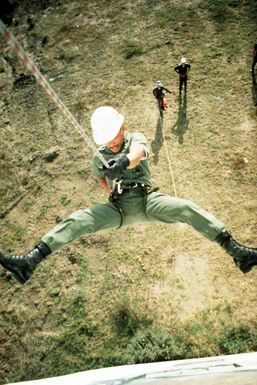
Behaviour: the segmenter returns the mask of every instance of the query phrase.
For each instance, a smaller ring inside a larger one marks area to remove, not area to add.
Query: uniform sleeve
[[[130,145],[136,144],[140,144],[144,147],[145,155],[141,160],[144,160],[148,158],[149,156],[149,151],[147,145],[147,141],[144,135],[140,133],[134,133],[132,137]]]
[[[94,154],[92,161],[92,172],[93,176],[97,178],[99,177],[103,177],[104,175],[103,171],[101,170],[102,164],[102,163],[96,154],[95,156]]]

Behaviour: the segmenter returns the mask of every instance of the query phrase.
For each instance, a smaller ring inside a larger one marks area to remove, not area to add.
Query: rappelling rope
[[[87,144],[95,153],[104,165],[109,168],[108,164],[89,137],[85,132],[82,127],[64,104],[57,94],[50,85],[44,76],[39,70],[38,68],[25,52],[21,46],[11,32],[7,28],[5,24],[0,20],[0,31],[3,35],[3,39],[17,55],[28,71],[32,73],[36,80],[43,88],[47,94],[53,101],[69,121],[73,127],[77,129]]]
[[[173,187],[174,195],[177,199],[177,193],[176,186],[173,169],[172,166],[171,156],[170,156],[167,144],[164,133],[163,122],[163,111],[159,109],[159,115],[162,139],[163,139],[163,143],[165,148],[166,156],[168,164],[169,172],[170,173]],[[181,238],[176,236],[176,229],[174,225],[172,228],[171,235],[170,233],[173,246],[174,258],[179,254],[180,245],[179,244],[179,239]]]
[[[160,112],[160,123],[162,135],[164,145],[166,153],[167,160],[168,162],[169,170],[171,177],[172,183],[173,185],[174,195],[177,199],[177,193],[175,181],[174,174],[172,166],[171,158],[169,152],[167,144],[164,133],[163,124],[163,117]]]

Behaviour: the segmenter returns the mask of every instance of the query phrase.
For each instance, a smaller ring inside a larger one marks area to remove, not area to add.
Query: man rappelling
[[[91,117],[91,126],[95,143],[100,146],[99,151],[108,166],[103,165],[97,153],[93,158],[93,174],[98,180],[101,186],[110,197],[106,203],[95,205],[89,208],[76,211],[44,235],[34,249],[27,254],[17,255],[5,255],[0,252],[0,264],[7,270],[11,272],[13,276],[19,283],[24,284],[30,279],[38,264],[51,254],[83,235],[88,235],[100,231],[109,230],[144,222],[163,222],[168,224],[182,222],[188,224],[208,239],[217,242],[227,253],[231,255],[236,266],[244,273],[249,272],[257,263],[257,249],[240,245],[229,233],[225,228],[224,224],[208,212],[189,200],[182,199],[163,194],[152,188],[148,159],[149,154],[146,140],[143,134],[137,132],[133,133],[126,131],[124,123],[124,116],[112,107],[108,106],[101,106],[95,110]]]

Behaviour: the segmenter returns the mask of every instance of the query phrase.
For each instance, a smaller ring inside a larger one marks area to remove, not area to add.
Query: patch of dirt
[[[181,288],[176,291],[175,295],[179,303],[181,311],[182,311],[185,317],[195,312],[196,309],[199,310],[203,309],[214,293],[216,288],[213,282],[213,277],[211,273],[208,255],[203,256],[199,255],[196,257],[189,254],[178,254],[176,257],[174,273],[177,278],[180,282]]]

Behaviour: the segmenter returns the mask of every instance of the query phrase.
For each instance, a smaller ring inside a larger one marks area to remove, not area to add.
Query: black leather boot
[[[229,233],[225,231],[218,235],[218,236],[215,240],[232,256],[235,263],[238,268],[244,273],[249,272],[253,267],[253,266],[257,265],[257,248],[251,248],[240,244],[235,240],[232,237]]]
[[[51,254],[51,250],[47,245],[43,243],[39,243],[34,249],[27,254],[18,256],[14,255],[6,256],[0,252],[0,264],[7,270],[12,273],[13,277],[21,284],[25,284],[25,283],[32,275],[36,267],[47,255]]]

